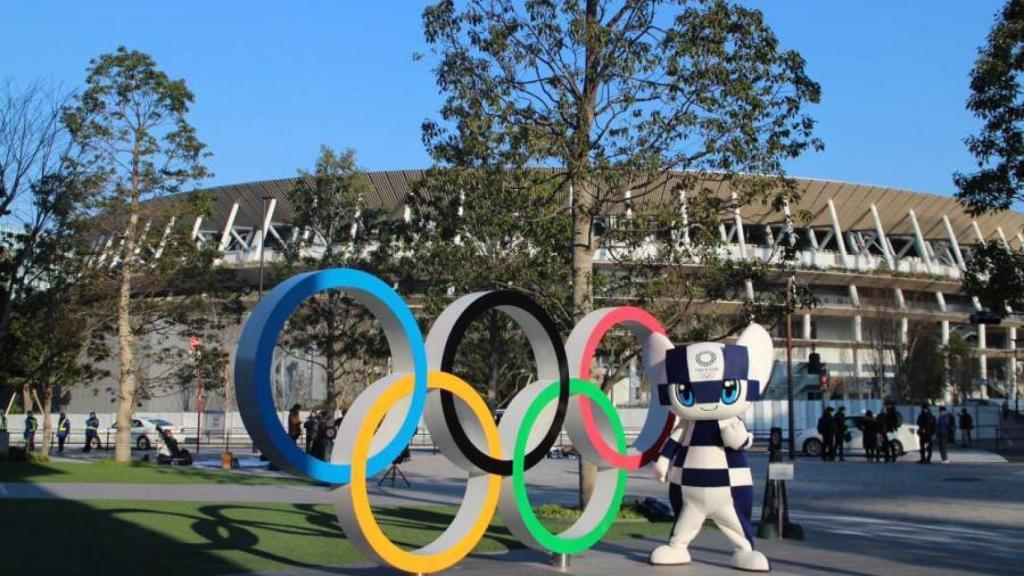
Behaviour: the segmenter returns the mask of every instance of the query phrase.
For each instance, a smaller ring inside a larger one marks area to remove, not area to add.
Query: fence
[[[174,424],[178,431],[178,436],[191,449],[212,450],[253,448],[252,442],[237,412],[204,414],[202,426],[197,426],[198,420],[196,413],[161,413],[139,414],[136,418],[165,420]],[[862,415],[868,409],[877,414],[882,407],[879,399],[855,399],[828,402],[816,401],[794,401],[794,423],[797,433],[808,428],[813,429],[826,406],[844,406],[848,416]],[[784,438],[788,438],[788,412],[786,400],[759,401],[750,405],[742,418],[751,432],[760,440],[767,439],[771,427],[782,428]],[[973,417],[975,441],[997,440],[1000,436],[1000,409],[994,405],[969,404],[949,408],[956,416],[965,406]],[[624,407],[618,410],[628,440],[632,441],[638,435],[647,413],[646,408]],[[85,442],[84,423],[88,416],[84,414],[68,414],[73,428],[65,446],[82,448]],[[110,427],[114,420],[112,414],[97,414],[100,424],[98,435],[102,450],[113,449],[115,433]],[[24,446],[24,441],[18,415],[10,414],[8,418],[8,427],[11,437],[11,445]],[[421,422],[410,444],[415,447],[434,448],[430,434]],[[903,405],[897,407],[907,424],[915,423],[920,407]],[[555,446],[570,446],[571,442],[563,429]],[[42,419],[38,418],[39,426],[35,440],[37,448],[42,444]],[[283,428],[287,421],[287,412],[278,412]],[[150,446],[156,446],[156,436],[146,434]],[[207,422],[218,420],[218,425],[210,427]],[[52,441],[55,450],[57,445],[54,429]],[[133,443],[138,440],[140,434],[133,434]],[[53,415],[53,425],[55,430],[57,416]]]

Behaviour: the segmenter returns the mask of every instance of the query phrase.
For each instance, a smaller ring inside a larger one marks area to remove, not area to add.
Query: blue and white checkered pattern
[[[670,438],[662,448],[661,455],[671,460],[671,467],[668,478],[670,482],[683,486],[704,487],[729,487],[752,486],[752,476],[742,449],[747,448],[749,443],[736,450],[724,447],[720,421],[694,421],[688,424],[687,429],[679,441]]]

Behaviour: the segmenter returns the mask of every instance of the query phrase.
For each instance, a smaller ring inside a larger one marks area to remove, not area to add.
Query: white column
[[[895,260],[890,248],[888,240],[883,228],[876,206],[871,203],[870,210],[875,226],[875,230],[878,238],[878,242],[881,246],[885,260],[890,270],[895,270]]]
[[[266,211],[260,230],[256,232],[256,236],[253,240],[250,256],[250,261],[258,261],[263,250],[266,238],[269,231],[274,213],[276,209],[277,199],[272,197],[267,204]]]
[[[944,215],[942,216],[943,222],[958,265],[961,269],[961,270],[965,268],[965,263],[960,246],[948,216]]]
[[[731,197],[734,204],[733,210],[734,230],[739,246],[740,254],[741,258],[746,259],[747,255],[744,230],[743,225],[740,208],[738,202],[737,196],[734,192]]]
[[[806,313],[802,315],[802,338],[805,340],[812,340],[812,318],[810,313]]]
[[[167,241],[175,223],[177,217],[172,216],[165,228],[160,241],[154,255],[154,261],[160,258],[166,246]]]
[[[932,270],[930,253],[928,251],[928,246],[925,240],[913,209],[909,209],[908,213],[915,235],[916,243],[919,255],[923,260],[929,272]]]
[[[855,342],[863,342],[862,323],[862,316],[858,314],[858,315],[853,316],[852,321],[853,338]]]
[[[200,215],[196,217],[192,228],[191,237],[193,241],[200,241],[200,228],[203,221],[203,216]]]
[[[903,344],[907,344],[908,342],[909,320],[906,316],[900,318],[900,342]]]
[[[844,267],[849,267],[847,251],[846,248],[842,228],[838,219],[833,200],[830,198],[828,201],[828,207],[831,220],[832,221],[833,231],[841,256],[842,263]]]
[[[941,343],[943,346],[948,345],[950,336],[950,324],[949,320],[941,320]]]
[[[685,190],[680,190],[679,194],[680,212],[682,227],[682,232],[681,236],[683,245],[689,248],[690,244],[688,210],[688,204]],[[786,209],[788,214],[788,206]]]
[[[233,204],[223,230],[218,248],[220,252],[224,252],[230,243],[231,231],[240,205],[237,202]]]

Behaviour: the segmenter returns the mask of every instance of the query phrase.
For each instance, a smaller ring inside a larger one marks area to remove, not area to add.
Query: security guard
[[[6,414],[4,414],[0,413],[0,432],[7,432],[7,421]]]
[[[83,450],[85,452],[90,452],[94,441],[98,436],[99,421],[96,416],[95,412],[91,412],[89,417],[86,422],[85,446]]]
[[[38,428],[38,423],[31,410],[26,414],[24,436],[26,451],[34,451],[34,440],[35,434]]]
[[[57,428],[58,453],[63,453],[64,449],[64,445],[70,433],[70,420],[64,412],[61,412],[59,416]]]

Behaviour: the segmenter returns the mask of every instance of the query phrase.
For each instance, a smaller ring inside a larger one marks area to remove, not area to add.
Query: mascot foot
[[[661,545],[653,550],[650,557],[650,563],[654,565],[674,565],[687,564],[691,562],[691,558],[686,546]]]
[[[769,561],[763,553],[753,550],[748,551],[736,552],[732,557],[732,565],[736,568],[743,570],[750,571],[768,572],[770,569]]]

